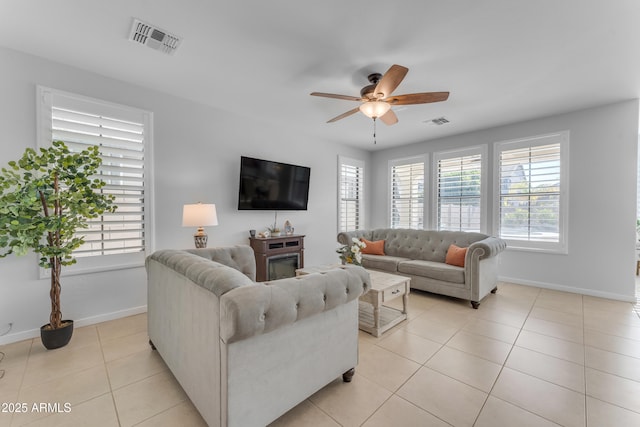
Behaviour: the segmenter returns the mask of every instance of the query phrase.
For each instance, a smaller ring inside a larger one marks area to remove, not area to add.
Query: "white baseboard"
[[[499,281],[548,289],[591,296],[596,297],[633,303],[637,302],[635,296],[631,296],[594,290],[590,289],[580,288],[573,287],[550,283],[526,280],[516,278],[504,277],[500,276],[498,279]]]
[[[7,335],[0,337],[0,345],[8,344],[21,341],[28,339],[35,338],[40,336],[40,328],[37,329],[29,330]]]
[[[147,312],[147,306],[145,305],[143,306],[135,307],[124,310],[119,311],[86,318],[77,320],[74,320],[74,327],[78,327],[87,326],[103,322],[117,319],[121,318],[135,315]],[[39,335],[39,328],[38,333]]]
[[[79,327],[87,326],[108,321],[126,317],[147,312],[147,305],[136,307],[128,309],[99,315],[76,320],[74,318],[74,328]],[[0,337],[0,345],[8,344],[21,341],[28,339],[36,338],[40,336],[40,328],[10,334]]]

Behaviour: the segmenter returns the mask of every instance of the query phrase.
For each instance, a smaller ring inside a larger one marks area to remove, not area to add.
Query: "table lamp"
[[[214,226],[218,224],[216,209],[215,204],[206,204],[199,203],[195,204],[184,204],[183,209],[182,226],[198,227],[197,232],[194,234],[195,248],[206,248],[208,237],[204,230],[203,226]]]

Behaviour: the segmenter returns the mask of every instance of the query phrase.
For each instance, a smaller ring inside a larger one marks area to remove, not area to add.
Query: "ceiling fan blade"
[[[316,92],[312,92],[310,95],[330,98],[346,100],[355,101],[362,101],[362,98],[358,97],[336,94],[326,93]]]
[[[408,68],[398,65],[393,64],[389,69],[383,76],[378,83],[376,87],[373,95],[381,98],[388,97],[398,86],[402,81],[408,72]]]
[[[393,105],[400,105],[421,104],[428,103],[439,102],[447,100],[449,96],[449,92],[429,92],[427,93],[419,93],[400,95],[393,96],[385,98],[383,101],[387,102]]]
[[[380,120],[387,125],[392,125],[398,122],[398,119],[396,115],[393,111],[393,110],[389,109],[387,113],[386,113],[380,117]]]
[[[327,123],[332,123],[352,115],[358,112],[359,111],[359,107],[357,107],[353,109],[346,112],[327,121]]]

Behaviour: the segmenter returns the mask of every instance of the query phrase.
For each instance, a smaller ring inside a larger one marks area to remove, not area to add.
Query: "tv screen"
[[[307,210],[309,188],[310,168],[307,167],[241,156],[241,162],[238,207],[239,210]]]

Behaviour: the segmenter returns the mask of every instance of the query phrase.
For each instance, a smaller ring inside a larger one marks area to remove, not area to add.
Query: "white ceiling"
[[[640,0],[497,0],[435,1],[323,0],[319,1],[253,0],[238,1],[168,0],[0,0],[0,45],[265,121],[368,150],[380,149],[640,97]],[[329,125],[325,121],[358,105],[354,102],[308,96],[312,90],[358,96],[370,72],[384,72],[394,63],[409,67],[409,73],[394,94],[433,91],[451,91],[448,102],[394,108],[400,121],[390,128],[379,122],[377,146],[372,143],[372,121],[360,113]],[[182,37],[182,44],[172,57],[127,40],[134,16]],[[444,115],[451,123],[441,126],[429,125],[423,122]]]

